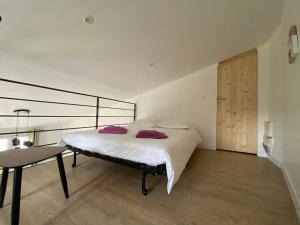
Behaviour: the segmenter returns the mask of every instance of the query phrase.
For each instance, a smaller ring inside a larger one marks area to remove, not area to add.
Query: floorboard
[[[267,160],[251,155],[229,152],[205,150],[196,150],[180,179],[169,196],[166,191],[166,177],[149,177],[146,184],[152,188],[150,194],[146,197],[141,194],[141,173],[136,170],[97,159],[80,156],[77,169],[71,168],[72,156],[64,159],[69,186],[70,198],[65,200],[60,181],[56,161],[24,170],[23,176],[20,225],[96,225],[100,224],[107,225],[233,225],[295,225],[299,224],[287,187],[280,169]],[[0,210],[0,224],[5,225],[10,223],[12,177],[10,174],[4,208]]]

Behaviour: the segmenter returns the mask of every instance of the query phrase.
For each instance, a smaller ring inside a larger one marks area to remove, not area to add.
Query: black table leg
[[[22,167],[16,167],[14,171],[13,191],[12,203],[11,218],[11,224],[14,225],[19,225],[20,211],[20,202],[21,192],[22,174]]]
[[[64,165],[62,157],[62,154],[60,154],[55,157],[57,157],[57,161],[59,169],[61,181],[65,195],[66,198],[69,198],[68,188],[66,176],[65,172]]]
[[[75,168],[77,164],[77,154],[74,150],[73,155],[73,162],[72,167]]]
[[[7,182],[9,170],[9,168],[3,168],[1,181],[0,194],[0,208],[3,208],[3,205],[5,197],[6,192]]]

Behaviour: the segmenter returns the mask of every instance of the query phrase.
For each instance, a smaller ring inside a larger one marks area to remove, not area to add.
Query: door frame
[[[218,98],[219,98],[219,72],[220,72],[219,68],[221,64],[224,64],[229,63],[237,58],[243,57],[251,54],[256,53],[257,55],[257,60],[256,64],[257,68],[256,67],[257,72],[256,77],[257,75],[257,81],[256,88],[257,92],[256,99],[257,116],[256,135],[257,136],[256,141],[256,145],[255,152],[252,153],[248,152],[243,152],[232,150],[218,149],[218,106],[218,100],[219,99],[217,99],[217,109],[216,128],[216,148],[217,150],[221,150],[241,153],[247,154],[258,155],[259,151],[258,147],[258,143],[259,137],[258,139],[259,130],[258,132],[259,126],[259,110],[258,106],[260,105],[258,103],[259,99],[259,95],[258,97],[259,92],[258,87],[259,89],[258,68],[259,64],[258,63],[258,57],[259,57],[257,48],[255,48],[234,56],[219,62],[218,66],[217,77],[217,97]]]

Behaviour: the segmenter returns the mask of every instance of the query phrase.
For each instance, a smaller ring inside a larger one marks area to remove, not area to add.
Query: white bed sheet
[[[179,179],[186,165],[195,149],[202,141],[201,137],[195,129],[184,130],[166,129],[159,129],[155,129],[166,133],[168,137],[167,139],[139,139],[134,137],[138,131],[137,129],[129,129],[128,134],[99,134],[96,130],[75,132],[63,134],[58,141],[58,145],[70,145],[85,150],[124,159],[155,166],[162,164],[166,164],[167,176],[168,179],[167,190],[169,194],[173,187]]]

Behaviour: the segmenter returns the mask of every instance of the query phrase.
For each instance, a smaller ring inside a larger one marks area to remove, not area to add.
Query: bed
[[[128,130],[127,134],[99,134],[97,130],[75,132],[63,134],[58,141],[58,145],[67,146],[70,150],[74,151],[74,166],[76,166],[76,154],[79,153],[88,156],[100,158],[109,161],[132,167],[138,169],[142,170],[142,193],[147,196],[148,192],[145,186],[146,174],[159,175],[166,175],[168,180],[167,187],[167,192],[170,193],[173,187],[179,179],[189,160],[192,154],[202,140],[196,129],[192,128],[186,129],[153,128],[153,123],[148,121],[137,121],[127,126]],[[143,129],[153,129],[167,133],[168,139],[144,139],[135,137],[138,131]]]

